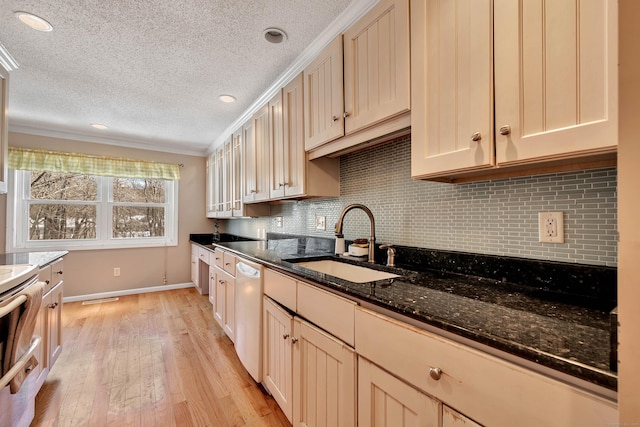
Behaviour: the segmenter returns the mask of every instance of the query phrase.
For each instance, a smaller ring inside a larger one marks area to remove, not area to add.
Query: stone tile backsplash
[[[617,171],[616,167],[460,184],[449,184],[412,180],[410,174],[410,137],[360,152],[341,157],[341,197],[335,198],[285,202],[271,205],[271,217],[250,219],[234,219],[226,222],[226,232],[260,239],[268,232],[334,237],[333,229],[342,208],[352,203],[361,203],[370,208],[376,219],[376,242],[437,249],[611,266],[617,266]],[[565,244],[538,243],[538,215],[540,211],[564,211]],[[369,220],[363,212],[354,209],[345,216],[344,231],[346,240],[369,236]],[[315,216],[326,216],[326,231],[315,230]],[[283,216],[283,227],[276,227],[276,216]]]

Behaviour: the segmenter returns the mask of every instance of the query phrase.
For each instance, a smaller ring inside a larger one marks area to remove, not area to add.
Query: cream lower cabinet
[[[617,424],[618,412],[615,402],[477,350],[380,314],[358,307],[355,314],[355,338],[357,354],[369,360],[410,386],[447,405],[442,411],[443,426],[469,425],[462,422],[467,419],[485,426],[498,427],[520,426],[525,427],[582,427],[612,425]],[[408,401],[402,404],[407,407],[412,403]]]
[[[617,62],[617,1],[573,2],[569,1],[453,0],[411,0],[412,177],[451,182],[600,166],[614,162],[617,145],[617,97],[618,91]]]
[[[51,368],[55,363],[62,350],[62,319],[63,297],[63,260],[60,259],[40,270],[39,275],[39,280],[45,283],[43,294],[42,304],[39,315],[36,321],[35,334],[41,336],[41,343],[35,353],[39,364],[35,368],[35,395],[46,379]]]
[[[358,426],[394,427],[440,427],[441,403],[395,377],[364,358],[359,356],[358,363]]]
[[[227,272],[216,267],[214,317],[230,340],[233,342],[235,341],[235,278]]]
[[[293,371],[291,338],[293,334],[293,315],[269,298],[264,296],[263,307],[263,344],[264,384],[289,420],[293,420],[293,382],[292,375]]]
[[[215,308],[215,304],[216,296],[215,294],[216,290],[215,286],[216,282],[216,273],[215,266],[212,262],[209,267],[209,300],[213,307]]]
[[[296,426],[325,426],[348,427],[356,425],[356,356],[353,348],[338,336],[353,337],[353,315],[354,303],[296,280],[291,277],[265,269],[265,287],[263,337],[264,383],[289,420]]]

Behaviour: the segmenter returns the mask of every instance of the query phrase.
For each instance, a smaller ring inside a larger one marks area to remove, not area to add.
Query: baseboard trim
[[[186,282],[188,283],[183,283],[168,285],[124,290],[99,293],[82,295],[67,297],[63,297],[63,303],[107,298],[130,295],[164,291],[170,290],[187,288],[195,286],[193,282]]]

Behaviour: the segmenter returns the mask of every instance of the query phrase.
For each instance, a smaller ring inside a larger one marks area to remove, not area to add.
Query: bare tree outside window
[[[98,216],[98,181],[105,178],[68,173],[42,172],[31,172],[29,214],[29,240],[96,239]],[[106,178],[111,182],[112,238],[144,238],[165,236],[165,219],[166,181],[157,179],[127,178]]]
[[[32,200],[57,201],[57,203],[32,203],[29,207],[29,240],[82,239],[92,239],[96,237],[96,208],[95,203],[89,204],[81,202],[95,202],[97,198],[97,184],[94,177],[75,174],[31,171],[30,194]]]
[[[157,179],[125,178],[113,178],[113,201],[118,204],[113,207],[113,238],[165,237],[165,208],[156,204],[164,204],[166,181]],[[126,203],[126,205],[119,204]]]

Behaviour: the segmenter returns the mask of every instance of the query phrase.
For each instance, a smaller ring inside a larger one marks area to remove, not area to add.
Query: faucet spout
[[[352,204],[345,207],[340,214],[337,222],[335,228],[335,235],[343,235],[343,224],[346,213],[353,209],[360,209],[366,213],[370,221],[370,234],[369,241],[368,262],[375,263],[375,222],[374,217],[370,209],[365,206],[361,204]]]

